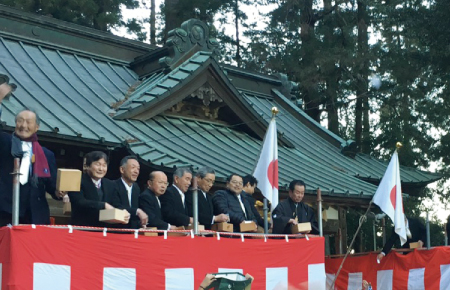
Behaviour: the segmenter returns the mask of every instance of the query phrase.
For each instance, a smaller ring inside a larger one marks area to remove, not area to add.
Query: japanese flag
[[[278,203],[278,164],[277,131],[275,118],[272,118],[265,136],[259,159],[256,165],[253,175],[258,181],[257,187],[261,190],[262,194],[271,202],[271,210],[274,210]]]
[[[394,224],[395,230],[401,241],[401,246],[407,241],[405,218],[403,206],[401,186],[400,171],[397,150],[393,155],[385,173],[381,181],[373,198],[373,202],[379,206],[383,212],[384,212],[390,217]]]

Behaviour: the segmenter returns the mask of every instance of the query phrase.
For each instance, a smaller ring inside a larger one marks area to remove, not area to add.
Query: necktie
[[[159,205],[159,208],[161,208],[161,204],[159,198],[160,197],[156,197],[157,200]]]
[[[294,219],[298,222],[298,214],[297,213],[298,205],[299,204],[295,203],[295,210],[293,214]]]
[[[99,198],[100,201],[103,201],[104,196],[103,192],[101,188],[101,183],[99,182],[95,184]]]
[[[23,185],[27,183],[28,181],[30,171],[31,159],[31,142],[22,142],[22,149],[24,153],[22,157],[20,168],[20,174],[21,174],[19,179],[21,184]]]
[[[240,194],[238,197],[238,199],[239,201],[242,209],[244,213],[245,218],[246,216],[246,214],[245,207],[242,201],[241,196]]]
[[[185,207],[185,198],[184,194],[180,192],[180,194],[182,201],[183,207]]]
[[[131,201],[132,187],[128,187],[130,188],[127,188],[128,194],[128,199],[130,207],[131,207]]]

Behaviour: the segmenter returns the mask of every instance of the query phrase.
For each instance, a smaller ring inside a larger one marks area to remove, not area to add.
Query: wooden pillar
[[[335,245],[336,253],[338,254],[342,254],[346,252],[347,250],[347,232],[346,213],[346,209],[342,207],[338,207],[339,219],[339,223],[338,232],[335,241]]]
[[[364,232],[361,230],[358,235],[359,235],[359,247],[358,252],[361,253],[365,251],[364,244]]]

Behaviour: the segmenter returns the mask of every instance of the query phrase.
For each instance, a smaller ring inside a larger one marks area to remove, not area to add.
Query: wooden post
[[[339,227],[341,230],[341,237],[342,253],[345,253],[347,250],[347,232],[346,213],[346,209],[341,207],[339,207]]]

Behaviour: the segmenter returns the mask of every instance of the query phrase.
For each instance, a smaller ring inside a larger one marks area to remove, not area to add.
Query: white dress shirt
[[[26,184],[28,181],[30,172],[32,153],[32,143],[30,142],[22,141],[22,150],[24,153],[21,160],[20,169],[20,174],[19,180],[22,185]]]
[[[183,208],[185,205],[185,194],[174,184],[172,185],[176,188],[180,195],[182,200]]]
[[[243,205],[241,194],[240,194],[237,196],[240,203],[240,204],[245,216],[246,216],[246,213],[244,203]]]
[[[129,186],[123,179],[122,177],[121,179],[127,191],[128,198],[129,204],[130,208],[131,206],[131,202],[132,186],[134,185]]]
[[[96,188],[100,188],[101,186],[101,179],[97,180],[95,180],[91,178],[92,181],[96,187]]]

